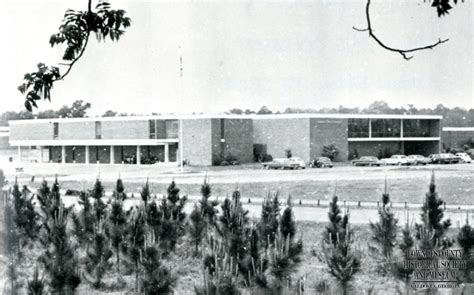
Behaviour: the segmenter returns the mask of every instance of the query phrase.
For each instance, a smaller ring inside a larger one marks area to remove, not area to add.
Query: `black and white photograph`
[[[461,295],[474,294],[474,146],[473,3],[468,0],[225,0],[221,1],[187,0],[4,0],[0,2],[1,65],[0,136],[0,295],[132,295],[136,294],[217,295]]]

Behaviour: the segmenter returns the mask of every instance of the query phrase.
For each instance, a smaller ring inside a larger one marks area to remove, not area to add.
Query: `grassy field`
[[[149,166],[138,167],[115,165],[95,165],[90,167],[82,165],[53,165],[33,165],[25,168],[25,172],[17,176],[30,186],[37,187],[43,177],[51,181],[57,173],[62,188],[79,190],[91,188],[95,178],[99,176],[107,190],[113,190],[116,178],[120,175],[128,192],[137,194],[148,178],[154,194],[163,194],[171,181],[175,179],[183,194],[194,196],[199,195],[200,185],[206,176],[210,179],[214,196],[224,197],[231,194],[237,188],[241,191],[243,198],[261,198],[269,192],[279,191],[281,196],[286,197],[290,192],[295,200],[329,200],[335,191],[341,200],[366,202],[379,200],[384,188],[384,181],[387,177],[392,201],[398,203],[421,203],[427,190],[432,170],[435,171],[438,194],[450,205],[474,205],[474,164],[438,165],[411,167],[363,167],[341,166],[330,169],[310,169],[294,171],[270,171],[258,169],[254,166],[230,167],[191,167],[188,173],[176,173],[176,168],[168,168]],[[28,182],[34,174],[36,183]],[[12,182],[14,175],[9,175]]]

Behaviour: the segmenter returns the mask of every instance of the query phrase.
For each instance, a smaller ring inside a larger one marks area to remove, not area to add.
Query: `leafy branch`
[[[37,63],[37,71],[24,74],[24,82],[17,88],[21,93],[25,95],[25,108],[31,112],[33,107],[38,107],[36,101],[43,99],[51,100],[51,92],[54,82],[64,79],[70,72],[75,64],[83,55],[86,49],[91,33],[95,34],[98,41],[103,41],[107,38],[117,42],[131,24],[131,19],[124,15],[127,13],[123,10],[111,10],[109,2],[99,2],[96,6],[93,12],[91,0],[88,0],[88,11],[76,11],[69,8],[66,12],[58,33],[51,35],[49,42],[52,47],[66,43],[66,48],[62,57],[63,62],[58,65],[66,67],[65,72],[61,75],[59,67],[51,66],[47,66],[43,63]]]
[[[392,47],[387,45],[378,38],[374,33],[370,17],[370,8],[371,0],[367,0],[366,8],[366,12],[367,28],[362,29],[353,27],[354,30],[361,32],[369,32],[369,37],[373,38],[381,47],[389,51],[395,52],[400,54],[406,60],[410,60],[414,56],[409,54],[411,53],[424,50],[432,49],[437,46],[448,41],[450,39],[443,39],[439,38],[438,41],[429,45],[407,49],[401,49]],[[436,7],[439,17],[449,13],[448,11],[453,8],[450,4],[450,0],[434,0],[431,7]],[[458,0],[454,0],[454,3],[457,4]]]

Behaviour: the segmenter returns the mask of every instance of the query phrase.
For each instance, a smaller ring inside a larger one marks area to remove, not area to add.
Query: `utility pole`
[[[182,173],[184,169],[184,165],[183,160],[184,162],[183,155],[184,146],[183,143],[183,121],[182,116],[183,118],[182,110],[180,111],[179,120],[179,147],[180,157],[179,155],[180,161],[180,170]],[[181,46],[178,47],[180,58],[179,56],[180,69],[179,67],[180,73],[180,102],[181,100],[180,108],[183,104],[183,61],[181,51]]]

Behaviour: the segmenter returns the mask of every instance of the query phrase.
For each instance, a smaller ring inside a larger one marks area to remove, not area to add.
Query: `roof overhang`
[[[387,137],[379,138],[381,137],[377,138],[371,137],[373,138],[348,138],[349,143],[350,142],[386,142],[391,141],[391,142],[395,141],[399,142],[400,141],[440,141],[440,137],[410,137],[398,138],[400,137],[394,138]]]
[[[12,140],[9,142],[11,146],[158,146],[167,144],[171,143],[175,143],[179,142],[179,139],[164,139],[160,140],[148,139],[98,139],[96,140],[17,140],[19,141]]]
[[[99,121],[103,122],[108,121],[131,121],[154,120],[177,120],[181,119],[185,120],[206,119],[251,119],[255,120],[266,119],[286,119],[299,118],[303,119],[316,118],[339,119],[420,119],[442,120],[442,116],[436,115],[415,115],[393,114],[322,114],[302,113],[300,114],[277,114],[259,115],[255,114],[251,115],[224,115],[220,114],[214,115],[165,115],[143,116],[106,117],[69,118],[38,119],[18,120],[9,121],[9,125],[22,124],[46,123],[67,122],[92,122]]]

